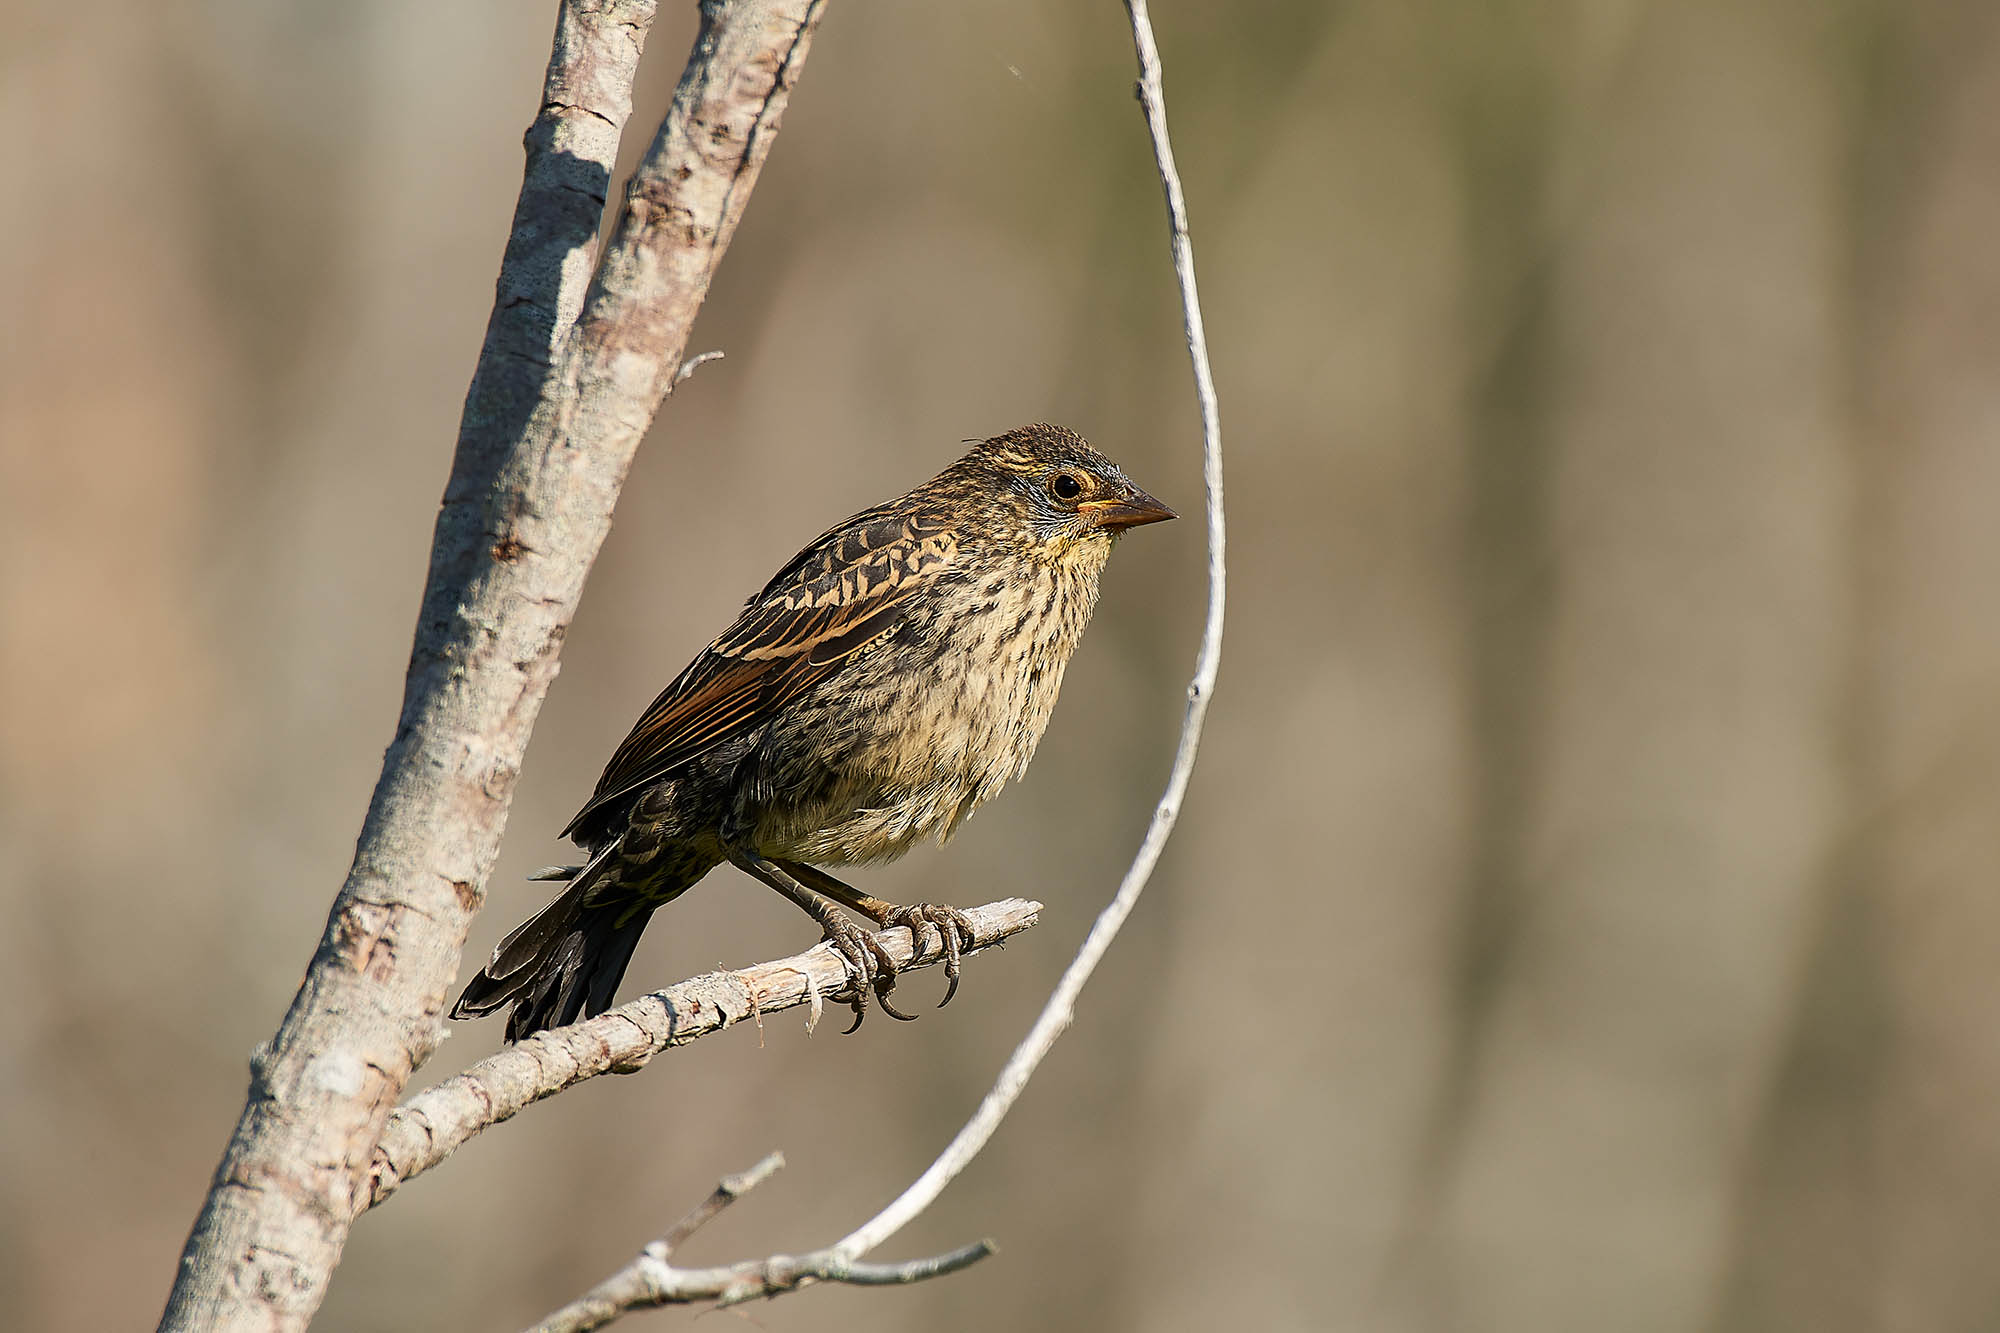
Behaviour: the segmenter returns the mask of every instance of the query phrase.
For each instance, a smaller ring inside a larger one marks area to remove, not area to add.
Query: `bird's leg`
[[[861,893],[837,878],[813,866],[789,861],[780,863],[786,870],[814,889],[883,926],[901,925],[911,929],[915,951],[923,950],[922,926],[929,923],[939,931],[948,987],[939,1007],[949,1003],[958,989],[961,953],[975,942],[971,921],[962,910],[950,906],[926,903],[903,906]],[[889,987],[878,986],[878,994],[886,998]]]
[[[790,861],[774,862],[780,870],[840,903],[880,924],[886,924],[886,917],[895,910],[895,905],[859,893],[841,881],[807,864]],[[889,998],[897,979],[897,965],[872,932],[864,935],[876,952],[877,970],[873,983],[876,995],[885,1012],[898,1019],[909,1021],[915,1018],[897,1009]],[[913,944],[920,949],[921,943],[913,927]]]
[[[799,882],[786,868],[745,848],[725,849],[732,864],[783,894],[820,923],[826,940],[842,956],[850,972],[854,1021],[847,1033],[857,1030],[865,1017],[869,992],[875,990],[885,1011],[902,1020],[912,1017],[898,1012],[886,1000],[887,989],[893,987],[894,962],[871,932],[862,930],[841,915],[834,903]]]

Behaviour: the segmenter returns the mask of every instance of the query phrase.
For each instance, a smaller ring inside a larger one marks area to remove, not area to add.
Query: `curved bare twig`
[[[1225,526],[1219,414],[1196,283],[1185,201],[1167,131],[1159,55],[1144,0],[1125,0],[1140,68],[1138,90],[1166,197],[1172,258],[1179,286],[1203,430],[1203,459],[1209,556],[1207,610],[1174,762],[1146,834],[1114,897],[1098,918],[1036,1020],[972,1116],[936,1160],[894,1201],[843,1239],[810,1257],[828,1264],[827,1272],[853,1272],[858,1258],[879,1246],[933,1203],[945,1187],[983,1149],[1061,1033],[1073,1022],[1075,1001],[1136,904],[1176,823],[1196,758],[1203,722],[1218,674],[1225,605]],[[650,1249],[587,1297],[589,1322],[573,1322],[584,1303],[573,1304],[541,1326],[537,1333],[601,1327],[629,1309],[712,1299],[724,1304],[783,1293],[822,1276],[785,1266],[800,1260],[773,1259],[700,1272],[675,1270]],[[983,1242],[937,1260],[916,1261],[905,1281],[953,1270],[984,1256]],[[788,1280],[777,1284],[757,1277],[770,1263]]]
[[[1168,134],[1159,55],[1144,0],[1125,0],[1141,71],[1136,92],[1143,108],[1167,202],[1172,258],[1182,298],[1185,332],[1193,367],[1203,431],[1203,456],[1209,555],[1207,613],[1174,762],[1146,834],[1114,897],[1100,915],[1037,1019],[974,1114],[930,1167],[886,1208],[840,1241],[834,1251],[851,1257],[871,1252],[927,1208],[986,1144],[1060,1034],[1073,1022],[1075,1001],[1142,894],[1174,825],[1195,763],[1203,722],[1218,673],[1225,606],[1225,536],[1219,412],[1206,345],[1185,202]]]

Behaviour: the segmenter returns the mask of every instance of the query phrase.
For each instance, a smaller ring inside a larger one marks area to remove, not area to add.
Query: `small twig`
[[[824,943],[802,954],[732,972],[717,972],[686,980],[585,1021],[535,1035],[414,1096],[392,1113],[372,1155],[362,1211],[379,1204],[409,1179],[434,1166],[483,1130],[577,1083],[606,1073],[635,1071],[659,1053],[762,1014],[808,1004],[816,1012],[821,996],[835,994],[847,985],[846,964]],[[968,953],[993,947],[1036,923],[1042,904],[1010,898],[966,910],[975,935]],[[936,947],[916,955],[909,930],[900,926],[880,934],[885,947],[903,971],[935,965],[943,957]]]
[[[711,1301],[726,1305],[775,1296],[815,1282],[836,1282],[854,1285],[887,1285],[911,1283],[957,1271],[994,1253],[992,1242],[984,1240],[945,1254],[894,1264],[856,1263],[828,1249],[797,1256],[777,1256],[707,1269],[678,1269],[669,1262],[672,1254],[697,1230],[784,1165],[782,1154],[773,1153],[745,1172],[724,1178],[709,1198],[617,1272],[535,1326],[533,1333],[580,1333],[603,1326],[630,1310]]]
[[[782,1153],[774,1151],[745,1171],[723,1177],[711,1195],[672,1227],[647,1252],[657,1249],[662,1259],[676,1250],[693,1234],[731,1204],[784,1167],[785,1161]]]
[[[724,351],[716,349],[692,357],[683,362],[672,381],[675,387],[689,379],[700,366],[712,361],[723,359],[725,355]]]
[[[811,1280],[908,1282],[962,1268],[993,1251],[986,1241],[934,1259],[884,1267],[856,1262],[921,1213],[984,1147],[1060,1034],[1073,1022],[1075,1001],[1145,888],[1176,820],[1194,766],[1202,725],[1218,673],[1225,604],[1225,534],[1219,417],[1196,286],[1185,203],[1166,127],[1159,57],[1144,0],[1125,0],[1141,70],[1137,88],[1166,196],[1172,256],[1182,299],[1186,334],[1201,414],[1209,560],[1206,617],[1173,766],[1145,836],[1114,897],[1100,915],[1040,1014],[973,1115],[931,1166],[888,1207],[831,1247],[800,1258],[777,1257],[723,1269],[681,1271],[643,1254],[617,1276],[539,1326],[537,1333],[558,1333],[600,1327],[630,1308],[713,1299],[723,1304],[783,1293]],[[592,1297],[604,1296],[616,1285],[608,1304],[588,1305]]]

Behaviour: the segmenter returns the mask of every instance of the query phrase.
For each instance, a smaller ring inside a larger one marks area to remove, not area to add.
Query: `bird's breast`
[[[912,609],[902,629],[857,660],[797,711],[795,735],[775,746],[772,790],[793,793],[790,803],[773,802],[758,824],[757,840],[768,855],[830,864],[885,860],[898,856],[926,837],[948,838],[973,811],[1024,772],[1048,724],[1069,659],[1094,608],[1100,559],[1084,569],[1044,563],[972,573],[937,590]]]

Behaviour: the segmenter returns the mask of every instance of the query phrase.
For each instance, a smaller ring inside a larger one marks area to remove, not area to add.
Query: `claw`
[[[945,950],[945,973],[947,980],[947,989],[938,1007],[943,1008],[955,995],[959,985],[961,950],[971,947],[976,939],[969,919],[957,909],[948,909],[952,918],[948,926],[941,926],[940,931]]]
[[[947,955],[944,969],[947,982],[947,988],[937,1007],[941,1009],[950,1003],[957,991],[960,979],[959,960],[959,952],[954,933],[947,933]]]
[[[937,928],[948,988],[937,1006],[942,1009],[955,995],[959,985],[961,953],[974,942],[974,933],[970,920],[965,913],[953,907],[933,904],[917,904],[898,908],[888,914],[884,924],[904,925],[912,931],[914,949],[920,956],[924,950],[923,926],[929,925]]]
[[[918,1016],[900,1011],[888,998],[888,988],[878,988],[876,995],[878,1003],[883,1011],[895,1019],[903,1021],[915,1021]]]
[[[869,994],[879,987],[880,965],[877,955],[880,948],[870,933],[862,931],[845,922],[828,925],[825,938],[846,964],[854,1020],[843,1036],[856,1031],[865,1019]]]
[[[854,1020],[845,1033],[856,1031],[865,1017],[870,991],[884,1012],[898,1020],[913,1021],[916,1015],[903,1012],[889,999],[899,980],[899,966],[875,933],[857,927],[843,919],[826,925],[826,938],[847,964]],[[936,929],[948,987],[938,1007],[949,1003],[959,988],[961,958],[976,940],[970,919],[958,909],[932,903],[893,908],[879,920],[883,926],[906,926],[913,935],[913,958],[926,955],[925,926]]]
[[[896,1008],[889,998],[898,981],[898,967],[893,957],[875,932],[860,932],[873,956],[872,984],[877,1001],[883,1010],[893,1018],[903,1021],[914,1021],[915,1015],[907,1014]]]

